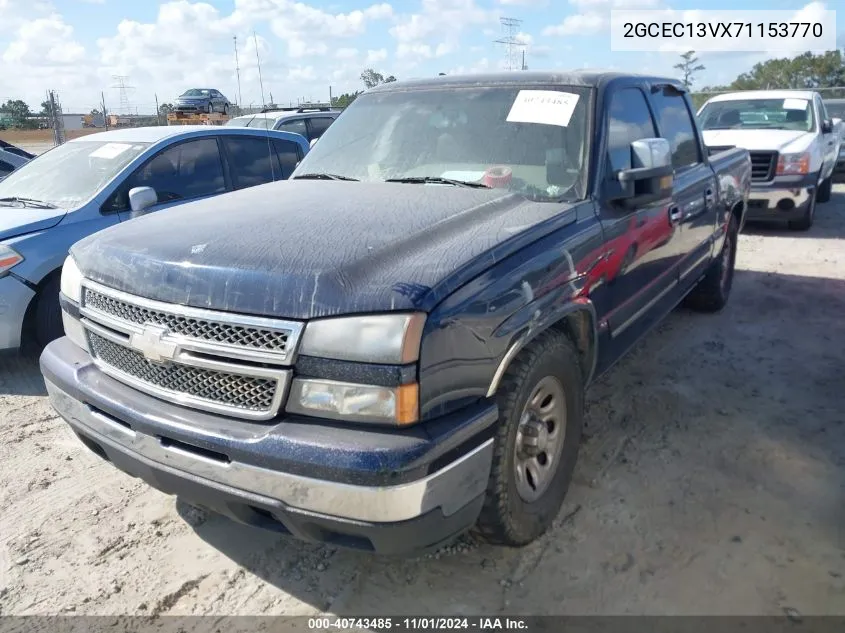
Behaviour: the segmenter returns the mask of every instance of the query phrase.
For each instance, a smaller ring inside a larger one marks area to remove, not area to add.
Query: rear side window
[[[628,88],[617,91],[612,95],[608,111],[608,156],[609,170],[611,174],[632,167],[630,144],[635,141],[656,136],[653,118],[649,110],[644,94],[638,88]]]
[[[682,169],[700,162],[699,151],[694,123],[690,112],[682,95],[669,89],[665,89],[652,95],[652,101],[655,107],[655,113],[661,136],[670,142],[672,153],[672,162],[675,170]]]
[[[299,134],[308,139],[308,132],[305,119],[295,119],[297,120],[285,121],[283,122],[275,128],[276,130]]]
[[[241,189],[280,180],[280,167],[273,149],[270,139],[261,137],[241,136],[226,136],[223,140],[229,159],[229,163],[233,178],[234,189]]]
[[[148,186],[155,189],[160,203],[177,200],[186,200],[221,193],[226,191],[221,158],[217,142],[215,138],[205,138],[172,145],[159,153],[130,175],[114,195],[103,207],[103,212],[129,210],[128,191],[136,187]]]
[[[309,120],[311,133],[308,139],[309,141],[320,137],[328,128],[333,123],[334,119],[330,117],[314,117]]]
[[[295,142],[280,140],[274,140],[274,148],[281,166],[281,178],[285,179],[289,178],[291,174],[301,159],[302,155],[300,147]]]
[[[10,164],[4,161],[0,160],[0,177],[3,177],[14,171],[14,167]]]

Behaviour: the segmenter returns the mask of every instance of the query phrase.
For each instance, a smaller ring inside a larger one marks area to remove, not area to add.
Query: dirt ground
[[[386,559],[293,541],[199,513],[121,473],[87,451],[50,409],[34,358],[0,357],[0,612],[4,614],[308,614],[326,610],[338,614],[785,614],[845,614],[845,356],[845,186],[839,185],[831,202],[818,208],[816,225],[807,234],[752,227],[741,238],[734,290],[729,306],[719,315],[699,315],[680,309],[589,391],[586,434],[573,486],[555,528],[538,542],[522,550],[497,548],[465,540],[438,554],[416,559]]]

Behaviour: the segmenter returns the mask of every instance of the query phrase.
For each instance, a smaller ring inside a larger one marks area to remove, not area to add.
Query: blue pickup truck
[[[80,137],[46,152],[0,180],[0,350],[19,348],[21,343],[36,342],[42,346],[63,334],[58,296],[61,268],[71,244],[104,228],[124,222],[135,215],[157,211],[186,202],[288,177],[310,148],[305,138],[295,133],[205,126],[174,126],[119,129]]]
[[[62,272],[61,299],[67,336],[48,345],[40,360],[52,404],[86,446],[118,468],[166,492],[239,521],[305,539],[382,553],[416,552],[435,547],[472,527],[490,542],[520,546],[535,540],[554,521],[570,484],[579,448],[585,388],[682,300],[702,311],[720,310],[731,293],[738,234],[744,222],[752,168],[747,150],[735,149],[707,156],[686,90],[675,80],[621,74],[524,72],[391,83],[366,92],[340,115],[288,180],[186,205],[176,215],[156,214],[111,228],[74,245]]]

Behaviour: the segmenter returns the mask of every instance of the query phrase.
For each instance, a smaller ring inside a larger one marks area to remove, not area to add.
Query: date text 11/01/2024
[[[749,38],[754,37],[779,39],[788,38],[802,38],[806,37],[819,38],[823,36],[823,25],[818,22],[761,22],[757,23],[747,22],[624,22],[624,38]]]
[[[308,631],[409,631],[426,630],[430,631],[441,630],[465,630],[496,631],[500,630],[529,631],[528,621],[524,618],[500,617],[476,617],[374,617],[370,618],[364,617],[349,618],[323,617],[308,618]]]

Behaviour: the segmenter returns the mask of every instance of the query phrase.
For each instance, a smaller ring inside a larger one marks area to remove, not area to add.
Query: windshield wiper
[[[360,180],[352,177],[328,173],[308,173],[295,176],[291,179],[320,179],[329,180],[352,181],[358,181]]]
[[[19,203],[25,206],[34,208],[51,209],[59,208],[57,206],[40,200],[30,198],[15,196],[0,198],[0,203],[8,202],[15,203]]]
[[[447,184],[455,186],[459,186],[473,188],[483,188],[487,189],[491,188],[480,182],[472,182],[433,176],[421,176],[417,177],[392,178],[384,180],[387,182],[421,184],[426,184],[430,183],[437,184]]]

